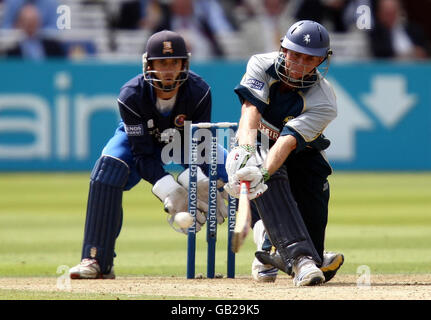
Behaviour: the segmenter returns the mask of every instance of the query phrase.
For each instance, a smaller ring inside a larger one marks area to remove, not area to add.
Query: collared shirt
[[[304,89],[294,89],[285,91],[279,90],[282,84],[275,71],[275,60],[278,56],[278,52],[253,55],[248,63],[246,72],[239,85],[234,89],[242,104],[245,99],[255,105],[261,114],[261,121],[259,125],[259,131],[270,139],[270,147],[280,135],[293,135],[297,140],[297,151],[301,150],[320,138],[325,128],[337,116],[337,110],[335,94],[329,82],[323,78],[312,87]]]
[[[184,129],[185,121],[190,121],[194,123],[210,121],[212,104],[210,87],[201,77],[189,70],[189,77],[179,88],[174,106],[169,114],[162,114],[156,107],[156,96],[155,89],[146,81],[141,74],[128,81],[121,89],[117,100],[121,117],[124,123],[124,129],[127,134],[136,167],[143,179],[153,184],[167,174],[160,159],[160,150],[171,141],[172,136],[164,134],[173,130],[179,132],[181,139],[181,146],[184,146]],[[183,152],[180,160],[184,159]],[[185,148],[181,148],[182,153]]]

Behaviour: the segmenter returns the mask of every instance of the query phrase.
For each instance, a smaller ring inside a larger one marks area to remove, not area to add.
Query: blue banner
[[[116,98],[122,85],[141,71],[141,66],[137,64],[50,61],[41,63],[14,61],[1,61],[0,66],[3,76],[0,80],[0,171],[90,170],[106,142],[113,134],[119,120]],[[332,65],[328,76],[337,95],[338,117],[324,132],[333,141],[327,152],[329,160],[335,169],[362,170],[431,170],[431,100],[428,76],[431,72],[431,64],[402,64],[369,62],[371,63]],[[202,64],[192,63],[192,69],[203,77],[211,86],[213,98],[213,121],[239,121],[241,105],[233,90],[245,72],[246,62],[214,62]]]

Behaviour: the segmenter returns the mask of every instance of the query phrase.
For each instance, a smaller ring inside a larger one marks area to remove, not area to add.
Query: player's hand
[[[224,186],[224,189],[232,196],[239,199],[240,191],[240,181],[250,181],[249,196],[249,200],[255,199],[265,192],[268,188],[264,180],[264,174],[267,175],[263,169],[256,166],[248,166],[238,170],[233,176],[229,178],[229,183]]]
[[[198,201],[197,205],[198,209],[203,212],[207,213],[209,209],[208,205],[209,195],[209,179],[202,171],[199,166],[197,169],[197,189]],[[227,216],[227,207],[222,195],[218,190],[217,192],[217,220],[218,224],[222,224]],[[177,180],[184,188],[188,190],[189,186],[189,169],[185,169],[178,177]],[[217,183],[217,188],[221,188],[218,181]]]
[[[256,153],[255,147],[248,145],[242,145],[236,147],[231,150],[227,156],[226,161],[226,166],[225,164],[227,174],[229,178],[233,176],[239,170],[247,166],[256,166],[257,164],[255,153]]]

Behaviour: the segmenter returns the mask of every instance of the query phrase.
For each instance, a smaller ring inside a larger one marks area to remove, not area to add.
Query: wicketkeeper
[[[143,58],[143,72],[129,81],[122,87],[117,101],[122,120],[114,135],[104,148],[91,173],[81,263],[70,269],[70,278],[77,279],[115,278],[113,266],[115,242],[120,232],[123,218],[122,201],[123,191],[132,189],[142,178],[153,185],[152,192],[163,202],[165,210],[170,216],[171,226],[175,213],[187,211],[188,169],[181,173],[176,181],[166,170],[162,149],[171,143],[180,147],[181,155],[175,162],[187,167],[185,163],[184,147],[186,143],[184,139],[184,125],[187,120],[194,123],[210,121],[212,104],[210,87],[200,76],[189,70],[190,55],[187,51],[185,41],[179,34],[165,30],[152,35],[148,41]],[[209,165],[203,166],[198,168],[198,208],[196,216],[196,231],[199,231],[206,220],[205,214],[208,209],[208,179],[205,173]],[[222,224],[227,215],[226,204],[218,191],[217,222]],[[223,160],[218,159],[218,178],[222,181],[227,181]],[[227,157],[224,149],[217,153],[222,157]],[[186,229],[178,230],[186,233]]]

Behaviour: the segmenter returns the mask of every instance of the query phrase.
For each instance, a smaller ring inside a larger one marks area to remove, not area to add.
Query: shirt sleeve
[[[312,143],[321,136],[323,132],[330,122],[336,118],[337,114],[337,106],[335,93],[331,85],[326,79],[322,79],[319,83],[314,86],[304,93],[302,91],[298,92],[301,96],[303,100],[304,108],[301,114],[287,122],[282,130],[281,135],[294,135],[297,139],[297,151],[299,151]]]
[[[165,170],[164,170],[159,148],[155,145],[152,137],[149,133],[144,120],[136,108],[137,104],[132,90],[126,87],[121,92],[117,100],[121,117],[124,123],[125,131],[128,137],[136,168],[142,178],[150,183],[154,185],[161,178],[168,174]]]
[[[246,72],[241,81],[239,85],[234,89],[235,92],[239,97],[242,104],[245,99],[251,103],[258,108],[259,111],[262,115],[269,102],[269,85],[268,76],[259,59],[255,56],[252,56],[248,62]]]
[[[289,135],[293,135],[297,140],[297,151],[299,151],[307,146],[311,142],[319,137],[330,122],[336,117],[337,113],[336,108],[328,103],[324,105],[320,105],[307,109],[301,114],[295,118],[287,122],[282,131],[280,136]]]

